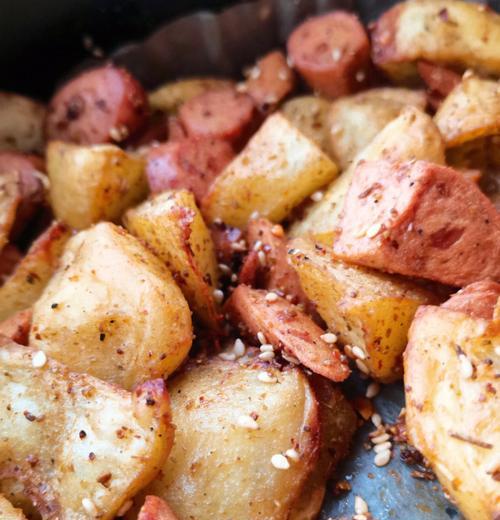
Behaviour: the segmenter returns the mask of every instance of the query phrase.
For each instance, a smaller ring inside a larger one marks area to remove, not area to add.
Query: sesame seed
[[[356,81],[361,82],[366,78],[366,75],[364,71],[361,70],[357,72],[355,77]]]
[[[287,458],[292,460],[295,462],[296,462],[300,459],[300,455],[295,449],[291,448],[287,450],[286,449],[285,455]]]
[[[35,368],[40,368],[44,366],[46,364],[47,360],[46,354],[42,351],[37,351],[32,357],[32,366]]]
[[[273,292],[268,292],[265,297],[265,300],[270,303],[276,302],[278,299],[279,298],[277,294]]]
[[[352,347],[350,345],[346,344],[345,346],[344,344],[344,349],[345,353],[349,356],[352,356]]]
[[[271,361],[275,356],[274,352],[264,352],[259,355],[259,359],[260,359],[263,361]]]
[[[231,269],[228,265],[221,263],[222,264],[218,264],[219,269],[222,273],[227,275],[231,273]]]
[[[352,349],[352,354],[357,358],[361,360],[365,360],[367,356],[366,353],[361,347],[357,346],[353,346]]]
[[[374,413],[371,417],[371,420],[374,425],[374,426],[378,428],[382,423],[382,419],[380,415],[378,413]]]
[[[274,352],[274,347],[273,345],[268,343],[265,343],[260,346],[260,351],[263,352]]]
[[[366,235],[366,231],[362,229],[355,231],[354,234],[354,238],[362,238]]]
[[[390,450],[392,446],[392,443],[389,441],[387,441],[380,444],[376,444],[373,449],[375,453],[379,453],[388,450]]]
[[[258,66],[254,66],[250,71],[249,75],[251,79],[257,79],[260,77],[261,73],[261,71],[259,67]]]
[[[95,516],[97,512],[97,509],[94,503],[91,499],[87,498],[83,498],[81,502],[84,509],[88,514]]]
[[[337,48],[334,48],[332,52],[332,58],[334,62],[338,62],[341,58],[342,57],[342,53],[341,49]]]
[[[284,351],[283,350],[281,354],[283,358],[284,359],[290,363],[297,365],[301,364],[300,363],[300,361],[294,356]]]
[[[237,422],[238,426],[239,426],[246,429],[256,430],[260,428],[257,422],[251,416],[247,415],[242,415],[238,417]]]
[[[282,81],[286,81],[288,78],[288,71],[284,69],[281,69],[278,73],[278,78]]]
[[[496,355],[500,356],[500,346],[496,346],[494,350]]]
[[[380,384],[376,382],[371,382],[368,386],[366,390],[366,394],[365,394],[368,399],[370,399],[374,397],[379,394],[380,390]]]
[[[286,470],[290,468],[290,464],[288,460],[284,455],[280,454],[276,454],[271,457],[271,463],[276,469],[285,470]]]
[[[265,266],[266,264],[266,256],[264,252],[265,251],[258,251],[257,255],[258,257],[259,262],[261,266]]]
[[[385,442],[389,440],[390,439],[390,435],[388,433],[384,433],[382,434],[372,438],[371,441],[374,444],[380,444]]]
[[[254,251],[258,251],[262,249],[263,244],[261,240],[257,240],[254,245],[253,249]]]
[[[241,339],[237,338],[234,343],[233,352],[235,356],[240,357],[244,355],[246,350],[245,345]]]
[[[324,196],[324,193],[321,191],[315,191],[310,197],[314,202],[318,202],[322,200]]]
[[[223,352],[219,354],[219,358],[220,358],[226,361],[233,361],[236,359],[236,355],[232,352]]]
[[[265,344],[266,343],[266,339],[264,334],[262,333],[264,332],[259,331],[257,334],[257,338],[261,344]]]
[[[357,368],[363,373],[368,375],[370,373],[369,369],[365,363],[359,359],[357,359],[355,360]]]
[[[259,218],[260,217],[260,213],[257,211],[253,211],[250,216],[249,219],[251,220],[255,220]]]
[[[465,378],[468,379],[472,377],[474,372],[474,368],[472,364],[468,358],[464,354],[460,354],[459,356],[460,370],[461,375]]]
[[[324,333],[326,334],[322,334],[320,337],[321,340],[328,344],[334,344],[336,343],[338,338],[337,337],[335,334],[331,333]]]
[[[368,506],[366,502],[363,498],[359,496],[355,496],[354,503],[354,509],[356,514],[363,514],[368,513]]]
[[[234,272],[231,276],[230,280],[234,283],[238,281],[238,277],[236,273],[235,275]]]
[[[374,460],[375,465],[380,467],[384,466],[388,464],[391,458],[391,451],[389,450],[385,450],[375,455]]]
[[[239,240],[241,241],[232,242],[231,244],[231,248],[233,251],[242,252],[246,251],[247,248],[246,243],[244,240]]]
[[[259,381],[269,384],[277,383],[277,378],[274,376],[265,371],[260,371],[262,372],[259,372],[257,377]]]
[[[374,238],[380,231],[382,226],[381,225],[380,223],[376,223],[371,226],[370,226],[366,232],[366,236],[370,238]]]
[[[216,217],[216,219],[215,217],[213,221],[214,223],[214,224],[219,226],[223,224],[223,222],[221,218],[220,217]]]
[[[236,85],[236,91],[240,93],[246,93],[248,90],[248,88],[246,84],[242,82],[241,82]]]
[[[353,520],[369,520],[367,515],[363,514],[356,514],[352,516]]]
[[[219,289],[215,289],[212,294],[217,304],[218,303],[222,303],[223,299],[224,299],[224,295],[223,291]]]
[[[284,237],[284,231],[282,226],[278,224],[272,226],[271,231],[272,234],[277,237]]]
[[[117,512],[116,516],[121,517],[119,516],[124,516],[127,511],[132,507],[133,503],[133,501],[131,500],[127,500],[120,508]]]

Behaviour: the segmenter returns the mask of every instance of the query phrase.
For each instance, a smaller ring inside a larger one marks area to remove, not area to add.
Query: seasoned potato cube
[[[414,0],[399,3],[384,13],[376,23],[372,32],[372,54],[374,62],[395,80],[400,81],[414,80],[417,76],[416,61],[425,60],[439,64],[455,66],[464,69],[471,68],[487,74],[500,75],[500,16],[492,10],[470,2],[451,0]]]
[[[439,164],[444,164],[445,160],[443,142],[438,130],[429,116],[415,107],[407,107],[376,136],[370,144],[359,153],[349,168],[330,184],[322,199],[312,205],[304,218],[293,225],[290,230],[290,236],[295,237],[310,234],[317,240],[327,245],[332,244],[345,196],[349,188],[357,163],[362,160],[368,161],[381,159],[398,160],[424,159]]]
[[[252,213],[256,212],[274,222],[282,221],[296,205],[312,193],[333,179],[337,173],[337,167],[317,146],[298,130],[279,112],[269,117],[245,148],[225,169],[215,180],[203,202],[202,208],[205,216],[211,222],[218,218],[227,224],[238,227],[245,227]]]
[[[281,106],[281,112],[294,126],[326,153],[330,153],[330,143],[328,122],[327,117],[331,102],[319,97],[310,95],[292,98]]]
[[[50,200],[56,217],[73,228],[83,229],[102,220],[118,221],[125,210],[143,199],[147,192],[147,183],[144,171],[144,159],[128,154],[116,146],[108,145],[81,146],[57,141],[48,144],[47,153],[47,170],[50,181]]]
[[[409,441],[425,456],[443,486],[468,520],[489,520],[497,516],[500,497],[500,469],[498,456],[500,447],[499,411],[498,398],[500,387],[498,376],[500,365],[499,347],[500,341],[499,314],[492,320],[494,303],[490,307],[489,318],[472,317],[458,302],[451,306],[453,298],[445,305],[449,308],[426,306],[419,308],[409,333],[409,343],[404,357],[406,404],[406,422]],[[470,297],[474,298],[477,305],[481,305],[481,293],[467,289]],[[500,293],[500,285],[496,285],[497,300]]]
[[[224,520],[257,518],[279,520],[287,519],[292,505],[299,494],[318,457],[320,427],[317,403],[313,392],[303,373],[297,368],[281,371],[270,366],[265,370],[272,380],[276,379],[277,385],[261,382],[258,376],[264,367],[255,365],[246,365],[214,359],[201,364],[193,364],[169,384],[176,434],[172,452],[160,475],[144,492],[164,498],[180,520],[198,520],[211,519]],[[297,460],[287,458],[284,453],[292,449],[297,452]]]
[[[404,107],[410,105],[425,111],[426,101],[425,91],[420,91],[397,88],[376,88],[350,96],[343,97],[333,102],[327,116],[327,128],[329,133],[330,145],[333,155],[342,170],[346,169],[357,155],[367,146],[388,123],[398,116]]]
[[[167,83],[161,86],[149,93],[149,104],[151,109],[175,114],[182,104],[199,95],[209,90],[228,88],[233,87],[233,82],[229,80],[216,78],[190,78]]]
[[[62,224],[54,222],[31,246],[25,257],[18,263],[14,271],[0,287],[0,320],[4,320],[16,312],[26,309],[35,303],[42,293],[46,285],[56,269],[65,244],[70,237],[70,231]]]
[[[376,271],[347,264],[335,258],[330,251],[303,239],[294,239],[290,245],[290,261],[298,273],[305,292],[317,307],[317,311],[325,321],[329,329],[337,334],[341,342],[349,346],[345,348],[346,354],[355,359],[359,369],[370,374],[373,378],[383,382],[390,382],[398,379],[402,376],[401,356],[407,343],[407,332],[417,308],[421,305],[435,301],[433,295],[408,281]]]
[[[20,95],[4,92],[0,92],[0,150],[11,150],[31,153],[36,152],[41,153],[44,149],[44,142],[43,127],[46,111],[45,107],[41,104],[29,98]]]
[[[110,223],[102,223],[79,233],[69,241],[61,259],[61,265],[34,306],[30,345],[43,351],[51,357],[65,363],[71,370],[87,373],[128,389],[145,380],[169,374],[179,366],[188,353],[192,340],[191,316],[187,303],[165,265],[133,237],[120,228]]]
[[[3,520],[27,520],[22,510],[14,507],[4,496],[0,494],[0,517]]]
[[[129,231],[145,242],[160,259],[165,262],[194,311],[207,326],[216,327],[219,320],[219,313],[212,292],[218,287],[218,268],[214,245],[210,233],[195,203],[193,194],[186,190],[168,191],[158,195],[126,213],[124,220],[125,225]]]
[[[16,482],[21,484],[21,496],[32,500],[42,517],[47,519],[94,518],[112,519],[122,505],[150,481],[164,464],[171,447],[173,438],[169,400],[164,381],[160,379],[144,383],[130,393],[85,374],[72,373],[64,366],[31,349],[10,343],[0,347],[0,405],[3,413],[0,418],[2,490],[9,497],[18,496]]]

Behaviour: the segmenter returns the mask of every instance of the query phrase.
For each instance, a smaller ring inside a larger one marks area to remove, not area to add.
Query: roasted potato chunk
[[[360,152],[349,168],[330,184],[321,200],[312,204],[304,218],[293,225],[290,229],[290,236],[295,237],[310,234],[318,241],[327,245],[331,245],[334,237],[344,199],[350,185],[357,163],[362,160],[368,161],[381,159],[398,160],[424,159],[439,164],[444,164],[445,160],[443,142],[438,130],[429,116],[415,107],[406,107],[399,116],[385,126],[369,145]]]
[[[18,176],[17,172],[4,172],[0,173],[0,249],[1,251],[8,242],[10,234],[16,218],[16,213],[21,201],[21,193]]]
[[[144,492],[166,499],[179,520],[228,520],[236,518],[278,520],[286,520],[293,504],[317,461],[319,445],[319,428],[318,405],[311,387],[302,372],[297,367],[282,371],[269,366],[265,370],[271,380],[276,380],[277,384],[264,383],[258,377],[263,368],[253,364],[241,364],[214,359],[201,364],[193,364],[169,384],[176,434],[172,452],[160,475]]]
[[[85,374],[72,373],[64,366],[47,358],[41,353],[11,343],[0,348],[0,403],[2,410],[0,421],[0,489],[9,497],[9,485],[16,481],[22,484],[23,494],[31,500],[44,519],[68,519],[94,517],[109,519],[114,517],[120,506],[151,481],[164,464],[172,443],[173,436],[168,395],[163,380],[159,379],[141,384],[131,394]]]
[[[281,112],[295,127],[312,141],[328,155],[330,152],[330,143],[328,121],[327,117],[331,102],[317,96],[300,96],[289,100],[281,106]]]
[[[468,520],[489,520],[498,516],[500,499],[500,467],[498,457],[500,441],[498,396],[500,392],[498,377],[500,366],[499,348],[500,344],[499,316],[494,320],[475,318],[463,312],[425,305],[419,309],[410,330],[408,347],[405,352],[406,423],[409,441],[425,456],[443,486]]]
[[[407,333],[417,308],[421,305],[435,302],[434,296],[413,283],[397,277],[345,263],[335,258],[331,251],[305,239],[297,239],[290,242],[289,259],[297,272],[304,290],[312,302],[316,304],[317,310],[328,326],[338,337],[345,346],[345,353],[356,360],[357,367],[375,379],[385,383],[399,379],[402,374],[401,356],[407,343]]]
[[[205,324],[211,327],[217,327],[219,320],[219,312],[212,293],[218,287],[218,268],[214,245],[209,231],[195,202],[193,194],[186,190],[168,191],[158,195],[126,213],[124,223],[128,230],[146,243],[159,258],[166,263],[193,310]]]
[[[0,150],[11,150],[32,153],[37,152],[41,153],[44,149],[44,142],[43,127],[46,111],[45,107],[41,104],[33,100],[23,96],[15,94],[0,92]]]
[[[216,78],[190,78],[173,82],[169,82],[161,86],[149,93],[149,104],[152,110],[160,111],[175,114],[182,104],[199,95],[209,90],[213,90],[225,88],[231,88],[234,84],[231,80]]]
[[[399,3],[384,13],[374,26],[372,33],[372,56],[375,64],[382,68],[392,79],[401,82],[413,81],[417,76],[417,60],[427,60],[437,64],[454,66],[463,70],[470,68],[486,74],[500,75],[500,16],[492,10],[487,9],[483,6],[463,1],[447,0],[413,0]]]
[[[424,110],[426,105],[426,96],[424,91],[413,90],[398,88],[376,88],[351,96],[343,97],[333,102],[327,116],[327,126],[330,142],[330,148],[337,163],[342,170],[347,169],[354,159],[377,135],[386,125],[399,115],[403,108],[409,105]]]
[[[37,301],[58,265],[63,249],[71,234],[69,230],[62,224],[55,222],[32,244],[25,257],[17,265],[13,272],[0,287],[0,320],[4,320],[16,312],[28,308]]]
[[[144,171],[144,160],[138,156],[131,155],[114,145],[103,145],[81,146],[54,140],[47,147],[47,169],[50,181],[50,194],[51,204],[56,217],[73,228],[83,229],[102,220],[118,221],[125,210],[142,200],[147,195],[147,182]]]
[[[14,507],[4,496],[0,494],[0,517],[3,520],[27,520],[22,510]]]
[[[218,218],[230,226],[245,227],[251,215],[256,212],[274,222],[282,221],[293,208],[309,195],[333,179],[337,173],[337,167],[317,146],[298,130],[279,112],[269,117],[245,148],[225,169],[214,181],[202,205],[203,213],[211,223]]]
[[[79,233],[68,242],[61,260],[61,265],[34,306],[30,345],[43,351],[49,356],[66,364],[71,370],[87,373],[129,389],[147,379],[165,376],[177,368],[187,355],[192,341],[191,315],[187,303],[165,265],[133,237],[122,229],[110,223],[102,223]]]

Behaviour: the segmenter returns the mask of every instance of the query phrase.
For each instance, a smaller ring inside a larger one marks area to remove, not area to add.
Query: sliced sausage
[[[181,140],[187,137],[186,133],[178,117],[176,116],[169,116],[168,119],[167,129],[168,141],[176,141]]]
[[[134,149],[145,147],[163,142],[167,140],[169,129],[169,122],[168,117],[165,113],[157,112],[150,116],[145,124],[138,132],[126,141],[126,147]]]
[[[177,520],[177,518],[172,510],[166,502],[162,499],[156,496],[147,495],[144,503],[140,510],[138,515],[137,520]]]
[[[2,322],[0,322],[0,336],[8,337],[13,341],[21,345],[28,345],[29,339],[29,335],[32,319],[32,308],[20,311],[19,311],[14,314]]]
[[[85,145],[112,142],[122,142],[135,133],[147,121],[148,105],[146,93],[138,81],[124,69],[109,65],[85,72],[71,80],[56,93],[50,103],[46,123],[46,135],[49,140],[61,140]]]
[[[218,261],[229,266],[239,263],[243,254],[247,251],[247,246],[243,231],[238,228],[226,225],[223,223],[214,223],[210,229],[216,252]]]
[[[489,320],[493,319],[495,310],[500,298],[500,284],[489,280],[474,283],[457,292],[447,301],[441,307],[460,312],[462,312],[474,318],[485,319]]]
[[[334,244],[334,252],[345,260],[390,272],[433,280],[446,284],[460,287],[488,278],[500,282],[500,214],[478,187],[459,172],[450,168],[423,161],[392,163],[388,161],[359,163],[344,203],[338,236]]]
[[[293,90],[295,83],[294,71],[288,66],[285,55],[280,51],[273,51],[259,60],[256,65],[249,70],[246,81],[242,86],[243,91],[250,95],[261,112],[266,113],[273,109]]]
[[[234,156],[233,148],[226,141],[210,138],[197,138],[171,142],[151,148],[147,155],[146,172],[151,192],[156,193],[171,189],[185,188],[193,192],[198,203],[203,198],[212,182]]]
[[[239,146],[249,137],[256,121],[256,111],[254,103],[251,97],[232,88],[207,91],[193,98],[181,106],[179,113],[180,120],[188,135],[194,137],[208,137],[226,140]]]
[[[263,333],[268,343],[272,344],[276,350],[282,349],[287,353],[295,357],[305,366],[314,372],[334,381],[343,381],[349,376],[350,372],[347,361],[337,348],[324,342],[321,338],[323,331],[314,321],[297,307],[282,297],[277,297],[270,301],[266,299],[267,291],[253,289],[245,285],[239,285],[225,304],[225,310],[229,315],[232,322],[239,327],[243,334],[256,337],[259,331]]]
[[[419,61],[417,65],[418,73],[428,88],[428,100],[430,105],[435,109],[439,108],[441,102],[461,81],[461,75],[450,69],[427,61]]]
[[[288,54],[293,66],[301,75],[312,89],[329,98],[336,98],[356,91],[366,86],[371,69],[370,54],[370,44],[366,31],[357,17],[353,14],[342,11],[338,11],[311,18],[297,27],[290,36],[287,44]]]

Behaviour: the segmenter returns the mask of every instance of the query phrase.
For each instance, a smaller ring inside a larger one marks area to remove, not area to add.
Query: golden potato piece
[[[17,172],[2,172],[0,175],[0,251],[8,242],[11,229],[14,224],[18,207],[21,201],[21,194],[18,176]]]
[[[104,145],[82,146],[54,141],[47,146],[47,170],[50,181],[50,197],[53,210],[57,218],[72,227],[78,229],[83,229],[102,220],[117,221],[126,209],[141,201],[147,195],[147,183],[144,171],[144,159],[127,153],[115,145]]]
[[[317,146],[298,130],[280,112],[269,117],[243,150],[214,181],[202,205],[203,213],[211,223],[218,218],[230,226],[245,227],[251,215],[256,212],[274,222],[282,221],[296,205],[312,193],[333,179],[337,173],[337,167]]]
[[[87,373],[129,389],[144,380],[169,374],[179,366],[188,353],[192,340],[191,316],[187,303],[167,268],[135,238],[111,223],[102,223],[79,233],[68,242],[61,260],[61,265],[34,306],[30,345],[43,351],[51,357],[65,363],[71,370]]]
[[[292,98],[281,106],[281,112],[295,127],[326,153],[330,154],[330,146],[329,129],[327,116],[331,105],[331,102],[317,96],[309,96],[311,95]]]
[[[29,153],[34,152],[42,153],[44,150],[44,142],[43,127],[46,110],[43,105],[29,98],[20,95],[4,92],[0,92],[0,150],[9,150],[25,152]]]
[[[466,313],[425,305],[419,309],[410,330],[408,347],[405,352],[406,423],[409,441],[426,457],[441,483],[468,520],[489,520],[497,517],[500,511],[500,462],[498,456],[500,448],[500,418],[498,402],[500,387],[498,376],[500,369],[500,322],[470,317]]]
[[[440,164],[445,163],[443,142],[438,130],[429,116],[417,108],[409,106],[405,108],[398,117],[385,126],[381,132],[358,154],[349,168],[330,184],[321,200],[312,204],[304,218],[291,226],[289,236],[294,237],[311,234],[317,241],[331,246],[339,220],[339,216],[345,196],[349,188],[357,163],[362,160],[376,160],[380,159],[401,160],[421,159]]]
[[[22,510],[14,507],[4,496],[0,494],[0,518],[3,520],[27,520]]]
[[[392,79],[403,82],[412,81],[417,77],[416,61],[425,60],[438,64],[454,66],[463,70],[470,68],[487,74],[500,75],[500,16],[492,10],[470,2],[451,0],[414,0],[400,3],[384,13],[374,26],[372,33],[372,54],[375,64],[382,68]]]
[[[310,241],[303,239],[296,239],[290,242],[289,258],[299,277],[304,290],[331,331],[335,332],[343,344],[349,346],[344,349],[347,355],[355,359],[359,369],[370,374],[373,378],[385,383],[399,379],[402,375],[401,356],[407,343],[407,333],[416,310],[420,305],[435,302],[433,295],[414,284],[401,278],[357,266],[347,264],[335,258],[330,250],[322,248]]]
[[[203,220],[192,193],[186,190],[164,192],[125,213],[124,223],[128,230],[146,243],[159,258],[166,263],[193,310],[205,324],[211,327],[217,327],[219,320],[219,312],[212,293],[218,286],[218,266],[213,242],[209,230]]]
[[[221,520],[240,519],[284,520],[289,517],[290,509],[317,460],[319,445],[319,427],[318,406],[313,392],[303,373],[297,368],[281,371],[275,368],[241,364],[213,359],[200,365],[194,364],[170,383],[169,388],[176,431],[174,446],[170,457],[159,476],[145,491],[165,499],[180,520]],[[264,369],[271,378],[277,378],[277,384],[262,383],[257,376]],[[283,455],[292,448],[298,453],[297,461]],[[276,465],[289,468],[281,469],[274,466],[272,460]]]
[[[347,169],[354,159],[377,135],[387,124],[398,116],[403,108],[409,105],[424,111],[427,103],[425,92],[400,88],[375,88],[350,96],[346,96],[334,101],[327,115],[327,128],[329,133],[330,149],[341,170]]]
[[[9,496],[9,482],[20,482],[25,496],[31,499],[44,519],[62,519],[96,517],[107,519],[113,518],[120,506],[151,481],[163,465],[170,450],[173,438],[168,394],[163,379],[149,381],[139,386],[131,394],[85,374],[72,373],[67,368],[31,349],[11,343],[0,348],[0,404],[2,411],[0,418],[0,489]]]
[[[32,305],[37,301],[57,267],[64,247],[71,234],[69,230],[62,223],[54,222],[31,246],[25,257],[18,263],[14,271],[0,288],[0,320],[4,320],[18,311],[24,310]]]
[[[175,114],[181,105],[198,95],[210,90],[226,88],[234,86],[233,82],[227,79],[213,78],[189,78],[167,83],[161,86],[149,93],[149,104],[152,109],[169,113]]]

